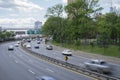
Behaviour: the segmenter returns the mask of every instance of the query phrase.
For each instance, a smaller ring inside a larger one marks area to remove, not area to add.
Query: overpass
[[[16,37],[28,36],[27,33],[28,30],[33,29],[35,28],[2,28],[2,30],[11,31],[13,31],[16,35]]]
[[[38,33],[36,34],[28,34],[28,31],[32,31],[30,30],[34,31],[36,29],[32,28],[2,28],[2,30],[11,31],[13,31],[16,35],[16,37],[20,37],[29,36],[40,36],[42,35]]]
[[[35,29],[33,28],[2,28],[2,30],[12,30],[10,31],[14,30],[12,31],[17,30],[26,30]]]

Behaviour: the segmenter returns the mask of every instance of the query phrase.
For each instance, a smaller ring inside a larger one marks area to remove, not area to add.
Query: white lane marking
[[[19,63],[17,62],[19,61],[15,60],[14,59],[15,63]]]
[[[30,69],[28,69],[29,72],[33,74],[35,74],[35,72],[34,72]]]
[[[50,72],[54,72],[54,71],[48,68],[45,69]]]

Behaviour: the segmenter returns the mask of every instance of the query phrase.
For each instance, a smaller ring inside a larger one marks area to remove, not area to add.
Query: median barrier
[[[23,42],[21,45],[21,48],[35,56],[36,56],[42,59],[50,62],[58,65],[66,68],[72,70],[76,72],[81,73],[85,75],[90,76],[96,79],[101,80],[120,80],[120,78],[113,77],[106,75],[91,71],[76,65],[63,61],[58,60],[47,56],[42,54],[40,54],[30,50],[31,49],[27,49],[24,45],[23,47]]]

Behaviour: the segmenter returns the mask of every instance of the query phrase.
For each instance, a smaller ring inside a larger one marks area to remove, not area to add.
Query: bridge
[[[2,28],[2,30],[10,31],[14,31],[16,35],[26,35],[28,30],[33,29],[35,28]]]
[[[12,30],[10,31],[14,30],[12,31],[17,30],[26,30],[35,29],[33,28],[2,28],[2,30]]]
[[[41,36],[41,34],[37,33],[36,35],[35,32],[36,32],[34,28],[2,28],[2,30],[10,31],[14,31],[14,32],[16,35],[16,37],[20,37],[29,36],[39,36],[37,35]],[[33,34],[29,34],[28,33],[29,30],[30,32],[31,33],[31,29],[32,31],[32,33],[35,33]]]

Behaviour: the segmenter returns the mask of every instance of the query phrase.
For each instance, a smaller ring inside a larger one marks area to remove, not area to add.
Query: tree
[[[53,36],[53,39],[59,42],[62,40],[63,34],[62,32],[64,31],[64,27],[66,23],[65,22],[64,23],[65,19],[59,17],[55,17],[51,16],[52,17],[49,17],[42,28],[42,32],[46,35],[50,35]]]
[[[108,34],[110,38],[109,43],[111,40],[113,44],[117,44],[118,40],[118,34],[119,36],[118,31],[117,27],[119,27],[115,24],[118,24],[118,20],[117,22],[118,18],[118,15],[117,14],[113,12],[114,13],[108,13],[102,16],[101,19],[98,20],[98,27],[99,25],[98,30],[100,31],[97,31],[101,34],[105,32],[107,32],[107,34]]]
[[[58,4],[54,6],[47,9],[47,14],[44,16],[46,17],[55,16],[53,17],[58,17],[62,16],[63,11],[64,9],[62,5],[63,4]]]
[[[71,37],[75,37],[75,41],[76,40],[75,42],[81,40],[80,39],[80,38],[84,38],[86,39],[94,36],[96,32],[96,29],[95,24],[96,24],[91,15],[102,9],[101,7],[96,7],[99,0],[76,0],[76,1],[72,3],[67,5],[65,8],[66,11],[69,15],[68,16],[70,23],[69,25],[72,25],[73,33],[72,31],[73,36]]]

